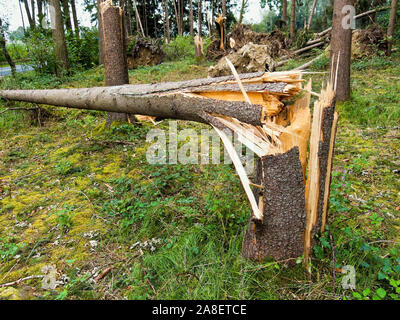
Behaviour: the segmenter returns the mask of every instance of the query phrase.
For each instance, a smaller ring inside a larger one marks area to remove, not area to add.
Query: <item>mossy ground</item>
[[[399,230],[400,188],[399,92],[400,54],[386,60],[379,56],[353,64],[353,94],[351,102],[338,106],[340,117],[334,166],[328,231],[320,237],[313,256],[312,275],[308,276],[301,264],[289,269],[281,262],[265,261],[260,263],[245,261],[240,255],[243,236],[250,210],[238,178],[230,165],[149,165],[146,159],[146,134],[154,126],[150,123],[113,125],[109,130],[104,127],[105,113],[44,107],[46,116],[40,123],[27,112],[8,111],[0,116],[0,298],[11,299],[317,299],[381,298],[383,288],[387,298],[400,298],[396,285],[400,272]],[[131,84],[180,80],[206,76],[207,65],[198,65],[189,60],[136,70],[130,73]],[[68,79],[53,81],[51,77],[36,79],[33,73],[19,74],[17,80],[4,79],[1,87],[82,87],[103,85],[103,69],[97,68]],[[41,279],[28,280],[12,287],[1,288],[2,284],[33,275],[43,275],[43,267],[53,265],[57,268],[59,284],[55,290],[43,289]],[[357,289],[353,292],[340,287],[343,276],[339,270],[347,265],[355,266]],[[206,126],[179,121],[179,129],[194,128],[199,132]],[[313,75],[314,91],[320,90],[323,75]],[[93,278],[110,266],[112,270],[96,283]],[[169,121],[163,121],[157,128],[167,130]],[[332,270],[332,250],[335,254],[336,264]]]

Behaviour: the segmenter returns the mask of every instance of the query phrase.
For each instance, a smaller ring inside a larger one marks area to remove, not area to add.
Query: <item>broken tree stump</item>
[[[251,210],[250,221],[243,240],[242,254],[245,258],[260,260],[270,257],[291,263],[304,254],[305,262],[308,262],[314,235],[325,228],[327,216],[332,163],[338,114],[335,110],[335,88],[333,78],[314,104],[313,116],[311,118],[310,103],[312,90],[311,81],[303,88],[301,71],[269,73],[258,73],[237,75],[235,70],[234,77],[230,76],[171,83],[78,89],[32,90],[0,90],[0,98],[75,108],[137,114],[162,118],[186,120],[210,124],[220,136],[233,162],[249,201]],[[237,134],[241,142],[259,157],[255,179],[251,180],[247,175],[236,151],[224,130]]]

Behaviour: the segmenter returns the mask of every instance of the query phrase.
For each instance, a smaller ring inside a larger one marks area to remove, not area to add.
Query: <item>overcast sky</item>
[[[10,31],[16,30],[20,26],[22,26],[22,22],[21,15],[18,3],[18,0],[0,0],[0,16],[7,19],[10,25]],[[263,14],[267,9],[261,9],[259,0],[249,0],[249,6],[244,18],[244,23],[256,23],[260,22]],[[83,10],[83,0],[76,0],[77,9],[77,13],[80,24],[86,26],[90,26],[90,17],[89,13]],[[28,25],[28,21],[23,4],[22,5],[22,10],[26,27]],[[241,2],[241,0],[237,0],[235,1]]]

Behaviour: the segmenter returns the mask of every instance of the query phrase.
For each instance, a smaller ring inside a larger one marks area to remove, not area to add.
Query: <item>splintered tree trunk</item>
[[[331,74],[335,76],[337,73],[337,80],[338,82],[336,90],[336,96],[338,101],[345,101],[349,99],[351,90],[350,85],[350,74],[351,54],[352,30],[350,26],[348,14],[342,12],[342,8],[347,5],[353,5],[353,0],[334,0],[334,8],[332,22],[331,48],[330,55]]]
[[[391,55],[393,39],[392,39],[396,20],[397,8],[398,4],[398,0],[392,0],[391,10],[390,12],[389,23],[387,33],[388,44],[387,45],[387,53],[386,51],[387,56],[390,56]]]
[[[303,254],[308,263],[314,235],[324,229],[327,219],[331,172],[337,120],[338,116],[335,110],[335,92],[332,85],[336,80],[332,78],[326,89],[322,90],[319,100],[315,103],[311,122],[310,104],[312,88],[310,81],[300,96],[298,95],[302,88],[301,72],[293,72],[244,74],[239,76],[199,79],[184,82],[141,85],[131,85],[103,88],[42,90],[0,90],[0,97],[6,99],[78,108],[108,111],[116,111],[149,116],[194,121],[210,124],[220,136],[235,167],[249,202],[251,210],[250,221],[243,240],[242,255],[249,259],[261,260],[270,257],[292,264]],[[245,171],[235,148],[227,136],[225,131],[237,134],[242,143],[259,157],[255,179],[251,182]]]
[[[5,36],[2,27],[2,21],[0,17],[0,46],[5,57],[7,61],[10,66],[13,77],[16,73],[16,69],[15,64],[12,59],[7,50]]]
[[[123,12],[120,7],[114,6],[112,4],[112,0],[107,0],[100,5],[104,40],[104,51],[105,77],[106,86],[117,86],[127,84],[129,84],[129,80],[127,63],[124,24],[123,20],[124,16]],[[111,125],[112,122],[117,121],[123,122],[128,121],[128,116],[124,113],[116,113],[112,112],[107,114],[107,126]]]
[[[57,68],[56,72],[58,76],[62,75],[64,71],[69,72],[69,62],[67,48],[65,39],[64,28],[59,0],[49,0],[50,10],[50,14],[52,29],[52,36],[53,38],[55,55],[57,63]]]

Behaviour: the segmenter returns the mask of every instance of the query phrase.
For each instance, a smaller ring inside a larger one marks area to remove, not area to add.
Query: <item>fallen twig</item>
[[[0,285],[0,287],[7,287],[16,285],[24,281],[25,281],[33,279],[43,278],[45,276],[41,275],[32,275],[34,276],[30,276],[19,279],[15,281],[3,284]]]

